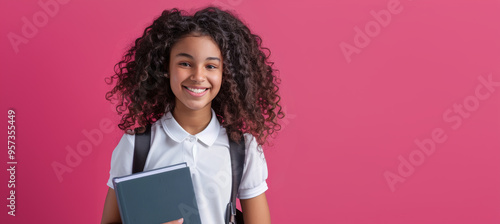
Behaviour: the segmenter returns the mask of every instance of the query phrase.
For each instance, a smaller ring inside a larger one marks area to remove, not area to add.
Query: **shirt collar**
[[[172,115],[170,111],[166,113],[162,120],[164,130],[174,141],[179,142],[183,141],[191,135],[181,127]],[[194,136],[206,145],[210,147],[216,140],[219,134],[221,128],[219,122],[213,109],[211,109],[211,119],[207,127],[202,131]]]

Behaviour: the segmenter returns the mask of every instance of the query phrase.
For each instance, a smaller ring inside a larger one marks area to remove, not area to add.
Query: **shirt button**
[[[196,137],[192,136],[190,136],[188,140],[191,142],[195,142],[196,141]]]

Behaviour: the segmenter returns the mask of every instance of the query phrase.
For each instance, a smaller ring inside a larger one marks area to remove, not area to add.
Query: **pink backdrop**
[[[103,96],[109,88],[104,82],[125,49],[162,10],[177,7],[184,9],[198,8],[213,3],[236,11],[254,32],[262,36],[265,46],[269,47],[282,79],[281,91],[287,117],[283,122],[283,129],[266,152],[269,169],[268,194],[273,223],[405,223],[500,223],[500,0],[469,1],[391,0],[335,1],[320,0],[300,1],[239,0],[103,1],[38,0],[4,2],[0,8],[1,50],[0,113],[2,121],[0,160],[3,164],[0,173],[0,223],[98,223],[100,219],[106,192],[111,153],[123,133],[115,126],[119,119]],[[8,109],[16,111],[15,217],[8,215],[10,198],[7,143]],[[66,172],[58,176],[54,170],[53,165],[67,167]]]

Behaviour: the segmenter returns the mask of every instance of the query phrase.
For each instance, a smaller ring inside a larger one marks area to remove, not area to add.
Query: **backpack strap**
[[[151,131],[151,125],[147,125],[146,127],[146,131],[143,133],[135,133],[135,137],[134,152],[133,160],[132,173],[136,173],[141,172],[144,170],[145,163],[150,149]]]
[[[226,223],[229,224],[242,223],[242,221],[237,220],[236,217],[237,212],[242,213],[236,209],[236,197],[242,177],[244,165],[245,157],[245,142],[243,134],[238,144],[229,138],[230,148],[231,165],[232,177],[232,182],[231,199],[227,206],[226,211]],[[239,215],[238,218],[241,219],[241,215]]]

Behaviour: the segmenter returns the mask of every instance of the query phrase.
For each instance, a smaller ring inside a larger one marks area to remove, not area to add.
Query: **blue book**
[[[181,163],[174,165],[120,177],[113,178],[113,183],[122,221],[125,224],[158,224],[183,218],[185,224],[201,224],[201,220],[199,214],[191,176],[189,168],[186,163]]]

